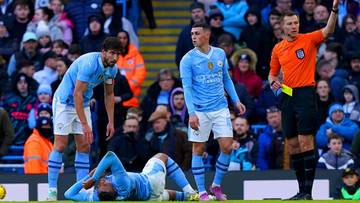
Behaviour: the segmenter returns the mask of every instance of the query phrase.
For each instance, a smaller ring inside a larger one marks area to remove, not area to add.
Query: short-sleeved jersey
[[[84,107],[89,106],[89,101],[92,96],[93,92],[93,88],[102,82],[114,79],[118,70],[115,64],[113,67],[104,67],[101,58],[101,54],[98,52],[91,52],[93,53],[88,53],[81,56],[73,62],[65,74],[64,77],[54,95],[55,99],[56,97],[60,103],[69,105],[74,107],[74,100],[73,95],[75,87],[76,80],[83,82],[88,83],[87,90],[83,93],[84,101]]]
[[[285,39],[280,42],[273,48],[271,60],[270,65],[270,76],[278,76],[280,69],[282,69],[283,75],[283,83],[288,86],[292,88],[310,86],[315,86],[315,71],[317,50],[320,43],[324,41],[322,30],[317,30],[317,31],[305,34],[299,34],[295,40],[290,42]]]
[[[191,99],[192,104],[190,104],[189,99],[185,98],[186,100],[189,113],[193,113],[194,111],[205,112],[210,112],[219,110],[228,106],[227,100],[225,96],[224,82],[230,79],[228,72],[228,68],[229,68],[225,53],[221,48],[211,47],[209,53],[207,54],[201,52],[196,48],[189,51],[182,59],[180,63],[180,74],[183,84],[186,98],[188,93],[188,88],[191,88]],[[236,94],[230,94],[232,100],[235,102],[239,100]]]

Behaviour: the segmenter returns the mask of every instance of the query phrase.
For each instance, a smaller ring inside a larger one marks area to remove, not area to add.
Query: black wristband
[[[336,14],[338,14],[338,9],[336,9],[332,8],[331,11]]]

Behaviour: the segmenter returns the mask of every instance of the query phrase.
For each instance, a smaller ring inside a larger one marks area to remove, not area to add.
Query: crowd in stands
[[[115,82],[115,136],[109,141],[105,136],[107,120],[104,101],[104,91],[101,85],[95,89],[91,105],[95,141],[92,145],[92,165],[96,163],[108,150],[114,150],[128,171],[138,171],[142,169],[148,158],[159,152],[165,153],[177,162],[182,169],[187,170],[191,167],[191,143],[187,141],[188,116],[181,82],[176,76],[176,71],[165,69],[160,70],[157,78],[146,91],[145,95],[141,96],[141,88],[146,76],[146,65],[139,50],[140,45],[137,33],[139,26],[139,7],[143,8],[148,19],[148,25],[152,30],[157,28],[150,0],[142,1],[129,1],[127,15],[121,12],[121,5],[115,0],[47,0],[3,0],[0,4],[0,162],[7,163],[2,157],[8,154],[9,145],[24,146],[25,173],[46,173],[48,156],[52,148],[52,96],[72,62],[80,55],[100,50],[102,41],[108,36],[116,36],[120,38],[122,49],[117,65],[119,69]],[[229,72],[233,80],[237,94],[248,110],[242,117],[233,111],[231,117],[234,133],[233,150],[229,170],[251,170],[290,169],[290,165],[287,146],[281,124],[281,109],[277,106],[282,97],[273,93],[267,80],[272,49],[276,43],[282,40],[280,17],[285,10],[292,9],[300,15],[300,33],[312,32],[325,26],[332,6],[332,0],[201,0],[190,5],[189,24],[179,33],[174,61],[178,66],[181,59],[193,46],[190,33],[192,24],[198,22],[208,22],[211,27],[211,45],[220,47],[225,51],[230,68]],[[316,67],[316,83],[319,129],[315,137],[319,155],[318,168],[339,169],[359,166],[360,144],[360,105],[359,101],[360,75],[360,16],[359,1],[353,0],[340,1],[338,18],[334,35],[319,46]],[[216,141],[210,140],[203,158],[208,170],[213,170],[219,148]],[[64,154],[64,171],[71,171],[73,164],[68,157],[74,156],[75,149],[69,148]],[[253,127],[260,124],[264,127],[255,132]]]

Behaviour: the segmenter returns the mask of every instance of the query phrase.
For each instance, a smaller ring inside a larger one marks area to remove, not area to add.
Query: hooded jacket
[[[330,129],[336,134],[344,138],[343,144],[344,148],[345,149],[350,150],[353,139],[355,135],[359,132],[359,128],[356,123],[355,123],[349,119],[344,117],[342,121],[338,124],[335,124],[332,120],[331,116],[332,114],[335,110],[339,110],[343,111],[343,110],[342,106],[338,104],[335,104],[330,107],[329,111],[329,115],[325,123],[321,125],[316,135],[316,143],[318,147],[326,151],[327,150],[328,138],[326,131]]]
[[[345,114],[345,116],[351,119],[351,120],[359,122],[360,120],[360,108],[359,97],[359,93],[357,87],[354,85],[346,85],[343,89],[343,93],[346,89],[347,90],[351,92],[353,96],[353,101],[349,103],[345,103],[343,106]]]
[[[339,155],[336,154],[331,151],[329,151],[322,155],[319,160],[317,164],[317,168],[328,169],[341,169],[352,168],[354,165],[354,161],[351,156],[351,154],[349,151],[342,149]]]
[[[176,111],[174,104],[174,97],[175,93],[181,92],[184,93],[183,89],[180,87],[173,89],[170,96],[170,102],[169,100],[171,114],[174,115],[179,115],[181,119],[181,121],[184,123],[188,123],[186,122],[187,114],[187,110],[185,102],[184,105],[183,109],[180,112],[180,114],[177,114]]]

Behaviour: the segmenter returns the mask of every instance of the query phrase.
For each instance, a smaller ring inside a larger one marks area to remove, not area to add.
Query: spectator
[[[217,9],[212,9],[209,15],[209,25],[211,26],[211,30],[210,43],[212,46],[217,46],[218,39],[221,35],[226,33],[231,35],[233,38],[232,34],[231,34],[227,32],[223,29],[223,25],[224,17],[222,13]]]
[[[224,16],[224,20],[223,27],[224,25],[224,30],[232,34],[236,39],[237,40],[239,40],[242,30],[247,26],[246,22],[244,18],[245,14],[248,9],[248,5],[245,0],[238,1],[230,0],[222,0],[220,1],[219,1],[214,4],[221,12]]]
[[[354,85],[346,85],[343,89],[344,105],[343,105],[345,117],[357,121],[358,116],[360,111],[359,107],[359,92],[356,86]],[[350,118],[351,115],[356,116],[354,115],[358,115],[354,118]]]
[[[52,92],[55,92],[58,87],[60,84],[67,70],[70,66],[71,63],[67,58],[63,57],[61,58],[57,58],[56,61],[56,70],[58,77],[55,81],[51,83],[51,86]]]
[[[35,95],[39,85],[37,81],[33,78],[34,72],[35,74],[35,69],[34,65],[31,61],[23,60],[18,64],[16,68],[16,73],[11,77],[12,81],[19,73],[23,73],[27,75],[29,79],[29,90],[31,93],[31,94]]]
[[[121,16],[121,13],[116,11],[116,9],[120,9],[116,6],[116,0],[103,0],[102,5],[102,10],[101,14],[104,19],[105,19],[104,28],[104,32],[110,35],[111,36],[118,36],[119,31],[125,30],[129,35],[129,39],[131,44],[135,46],[137,48],[139,48],[139,41],[138,37],[135,32],[133,26],[129,20],[124,17]]]
[[[12,144],[19,145],[23,145],[28,137],[29,136],[29,132],[27,120],[30,111],[33,107],[36,100],[36,97],[30,94],[28,85],[29,83],[29,79],[24,73],[20,73],[14,78],[12,86],[12,92],[5,96],[2,100],[2,105],[7,112],[8,112],[10,116],[10,120],[13,128],[16,129],[15,134],[15,138]]]
[[[21,61],[26,60],[33,62],[36,71],[40,71],[43,67],[43,63],[42,54],[36,51],[38,46],[36,34],[31,32],[26,32],[23,37],[22,40],[22,45],[21,50],[14,53],[11,57],[9,63],[7,72],[9,76],[13,76],[12,75],[16,70],[17,65],[18,65]]]
[[[51,119],[47,117],[39,117],[36,121],[36,127],[33,132],[27,140],[24,146],[24,170],[25,174],[44,174],[48,173],[48,162],[50,153],[53,149],[53,145],[50,139],[53,135],[53,125]]]
[[[159,73],[157,80],[149,87],[145,96],[140,105],[140,107],[143,111],[143,115],[142,126],[146,129],[146,123],[151,114],[153,113],[158,105],[167,105],[169,104],[169,100],[172,90],[178,87],[181,87],[181,83],[179,79],[177,79],[169,69],[162,69]]]
[[[186,170],[190,169],[192,156],[191,153],[191,142],[188,142],[186,133],[175,129],[174,128],[169,121],[170,116],[170,112],[168,112],[167,107],[163,106],[159,106],[151,115],[148,121],[151,123],[152,128],[148,130],[145,135],[145,139],[148,143],[150,151],[150,157],[159,152],[164,153],[171,157],[178,163],[182,170]]]
[[[2,17],[12,15],[13,10],[12,9],[13,6],[13,2],[9,1],[11,2],[4,1],[0,1],[0,17]]]
[[[66,3],[65,7],[65,11],[68,15],[67,17],[72,21],[74,25],[73,40],[75,42],[79,42],[80,40],[84,35],[89,23],[88,22],[89,17],[95,15],[99,15],[101,11],[101,0],[84,0],[80,1],[76,0],[70,0]]]
[[[344,139],[343,145],[345,150],[350,150],[351,144],[352,143],[355,136],[359,131],[359,128],[356,123],[353,122],[349,119],[344,117],[344,110],[341,104],[334,104],[330,107],[329,112],[329,116],[324,124],[321,125],[320,128],[317,133],[316,138],[316,143],[318,148],[324,152],[327,150],[328,136],[329,138],[330,134],[335,133],[340,136]]]
[[[267,6],[263,8],[261,12],[262,18],[264,23],[267,24],[269,23],[269,18],[268,18],[271,14],[269,13],[272,13],[273,13],[273,15],[275,10],[276,12],[279,17],[278,19],[280,19],[280,16],[285,12],[283,11],[291,10],[292,5],[292,1],[290,0],[274,0],[270,2],[269,2]]]
[[[28,124],[29,128],[32,129],[34,128],[36,124],[36,120],[38,117],[40,113],[39,107],[40,109],[40,106],[42,110],[46,110],[47,111],[52,115],[51,102],[52,91],[50,85],[45,84],[41,84],[43,85],[40,85],[37,91],[37,100],[30,112],[29,111]]]
[[[88,18],[88,23],[89,33],[83,37],[80,41],[80,48],[82,53],[85,54],[91,52],[97,52],[101,50],[101,47],[102,43],[108,35],[103,31],[103,27],[104,23],[102,17],[101,17],[97,15],[93,15]]]
[[[242,117],[236,117],[233,122],[233,129],[234,133],[233,138],[234,139],[233,144],[233,150],[231,154],[230,162],[228,170],[231,171],[236,171],[243,170],[241,171],[251,170],[255,169],[255,166],[257,154],[255,147],[256,142],[255,137],[250,131],[249,124],[246,118]]]
[[[9,30],[9,25],[7,21],[5,20],[0,19],[0,54],[5,60],[7,62],[9,61],[10,57],[18,48],[18,44],[16,40],[10,34],[8,28]]]
[[[360,55],[355,55],[351,58],[350,63],[351,70],[350,77],[350,83],[356,85],[359,90],[360,88]]]
[[[40,84],[46,84],[50,85],[53,82],[57,80],[58,76],[57,72],[56,71],[56,60],[57,56],[55,52],[51,51],[45,53],[43,57],[45,64],[44,69],[36,72],[34,73],[33,78]]]
[[[266,16],[266,19],[268,23],[266,23],[269,30],[272,30],[274,26],[276,23],[280,23],[280,19],[282,14],[277,10],[276,9],[272,9],[269,14],[269,15]]]
[[[64,7],[62,0],[50,0],[50,9],[53,11],[54,15],[50,20],[49,24],[53,24],[59,26],[63,33],[63,37],[62,40],[68,45],[70,45],[72,43],[73,39],[73,34],[72,29],[74,29],[74,26],[70,19],[67,16],[63,9]]]
[[[0,158],[5,155],[7,154],[9,148],[13,142],[13,141],[15,137],[14,129],[11,124],[8,114],[5,109],[1,108],[0,109]]]
[[[278,106],[281,96],[276,96],[273,92],[270,87],[270,85],[267,80],[264,85],[264,89],[261,92],[257,100],[256,101],[255,113],[257,120],[257,122],[264,123],[268,122],[267,121],[267,114],[266,110],[273,106]]]
[[[50,8],[46,7],[41,7],[37,9],[36,9],[34,17],[32,21],[28,24],[27,29],[28,32],[36,32],[38,26],[41,21],[43,25],[41,26],[47,26],[50,31],[50,37],[52,41],[59,39],[64,39],[64,35],[62,29],[53,21],[49,21],[53,18],[54,14],[54,13]]]
[[[328,9],[324,6],[320,4],[315,7],[313,13],[314,11],[313,17],[315,21],[316,22],[311,25],[313,26],[309,25],[304,31],[304,33],[306,33],[314,31],[325,27],[328,19],[329,17],[329,13]]]
[[[13,11],[14,15],[9,17],[9,26],[8,31],[10,32],[10,36],[14,37],[15,38],[17,42],[21,42],[25,32],[26,32],[27,26],[28,24],[31,20],[34,12],[33,8],[34,8],[32,1],[26,0],[16,0],[14,4],[14,9]]]
[[[353,57],[358,56],[360,56],[360,15],[357,15],[356,28],[345,40],[344,45],[344,58],[349,60],[350,59]]]
[[[191,17],[191,21],[190,24],[185,26],[180,33],[178,37],[175,54],[175,61],[178,67],[183,56],[190,50],[194,48],[191,37],[191,33],[192,25],[195,23],[201,22],[205,22],[206,21],[204,4],[197,2],[193,2],[190,6]]]
[[[120,128],[125,120],[126,114],[126,110],[123,105],[123,103],[129,100],[133,95],[126,77],[117,72],[114,82],[114,129]],[[98,135],[99,143],[98,143],[100,150],[100,157],[102,157],[106,154],[107,144],[107,135],[106,137],[108,118],[105,104],[104,91],[104,86],[105,85],[101,84],[94,88],[94,93],[93,97],[97,102],[97,106],[96,110],[97,120]]]
[[[176,129],[181,130],[187,133],[187,128],[189,116],[187,112],[187,109],[185,103],[184,97],[184,93],[183,88],[179,87],[174,89],[171,93],[170,98],[170,104],[169,104],[171,116],[171,123],[174,127]]]
[[[52,51],[55,52],[58,57],[65,57],[67,55],[69,47],[63,40],[55,40],[52,44]]]
[[[343,44],[347,38],[349,38],[356,30],[356,17],[350,14],[349,14],[345,16],[343,21],[342,22],[341,28],[340,33],[339,31],[340,36],[337,36],[338,40],[339,43]]]
[[[52,39],[51,39],[49,27],[46,25],[44,21],[39,21],[37,26],[36,29],[36,34],[38,41],[38,50],[43,54],[44,54],[51,50],[52,46]]]
[[[227,60],[228,60],[230,74],[233,69],[234,65],[231,61],[231,57],[234,52],[235,48],[234,40],[232,35],[227,33],[220,35],[217,43],[219,48],[223,49],[226,55]]]
[[[328,145],[329,151],[323,154],[318,161],[317,166],[317,168],[326,169],[334,169],[338,170],[340,169],[353,168],[354,166],[354,161],[350,152],[342,148],[342,146],[343,138],[335,134],[330,134],[328,138]]]
[[[267,30],[262,26],[261,21],[260,11],[255,7],[248,9],[245,15],[245,19],[248,25],[241,34],[240,39],[240,43],[244,43],[247,48],[249,48],[255,52],[258,59],[256,66],[256,73],[263,79],[261,80],[266,80],[268,75],[269,69],[268,65],[270,61],[271,50],[272,48],[270,43],[271,39],[269,35],[267,34]]]
[[[316,65],[316,71],[320,78],[324,80],[328,80],[330,84],[331,93],[334,99],[338,102],[342,101],[343,96],[342,94],[342,90],[344,86],[348,84],[348,75],[347,71],[346,71],[342,69],[335,69],[335,68],[330,62],[323,59],[323,60],[318,61]]]
[[[307,30],[314,24],[315,24],[314,16],[314,12],[315,8],[317,5],[317,1],[315,0],[304,0],[302,8],[303,9],[300,13],[300,16],[299,16],[301,24],[300,25],[300,33],[306,33],[306,29]]]
[[[261,79],[255,72],[257,60],[256,54],[252,51],[248,49],[243,49],[234,53],[231,59],[234,64],[236,64],[235,68],[233,70],[233,77],[235,82],[244,84],[246,88],[250,95],[251,95],[255,98],[258,98],[263,87],[262,81]]]
[[[337,43],[329,43],[326,47],[324,52],[323,54],[323,58],[329,62],[336,69],[345,68],[340,64],[341,60],[342,52],[342,48],[341,44]]]
[[[3,96],[4,93],[9,89],[11,88],[8,88],[9,84],[10,83],[9,78],[6,72],[6,62],[2,57],[0,54],[0,97]]]
[[[128,108],[133,107],[139,107],[139,98],[141,91],[141,87],[146,77],[146,69],[142,55],[136,47],[130,43],[129,39],[129,33],[125,31],[120,31],[117,36],[120,39],[122,50],[117,62],[117,65],[122,75],[124,74],[130,85],[133,96],[129,101],[123,103],[124,107]]]
[[[135,117],[129,116],[125,121],[122,128],[118,128],[115,133],[114,137],[110,140],[107,149],[109,151],[113,151],[118,157],[121,161],[127,171],[136,172],[140,172],[145,165],[146,161],[144,155],[149,153],[142,146],[143,141],[139,133],[140,128],[139,124],[139,120]]]
[[[284,155],[285,137],[282,132],[281,121],[281,114],[280,110],[276,107],[271,107],[267,109],[267,117],[268,125],[260,135],[258,139],[258,153],[257,162],[256,166],[261,170],[276,169],[283,169],[284,165]]]
[[[68,53],[66,56],[66,57],[71,63],[75,61],[81,54],[80,46],[77,44],[74,44],[70,45]]]
[[[330,86],[328,81],[323,79],[319,79],[321,80],[318,80],[316,85],[317,105],[318,109],[317,118],[318,124],[321,124],[325,122],[327,117],[328,117],[328,113],[330,105],[334,102],[334,100],[330,93],[331,93],[331,91]]]
[[[271,37],[271,41],[270,43],[272,44],[269,46],[273,48],[276,44],[282,40],[283,40],[284,36],[282,31],[281,26],[279,22],[278,22],[274,24],[271,31],[272,31]]]
[[[340,188],[336,188],[338,189],[338,193],[336,199],[353,200],[359,200],[360,198],[360,196],[358,195],[360,191],[360,185],[359,176],[355,169],[349,168],[347,168],[343,171],[342,176],[342,184]]]

